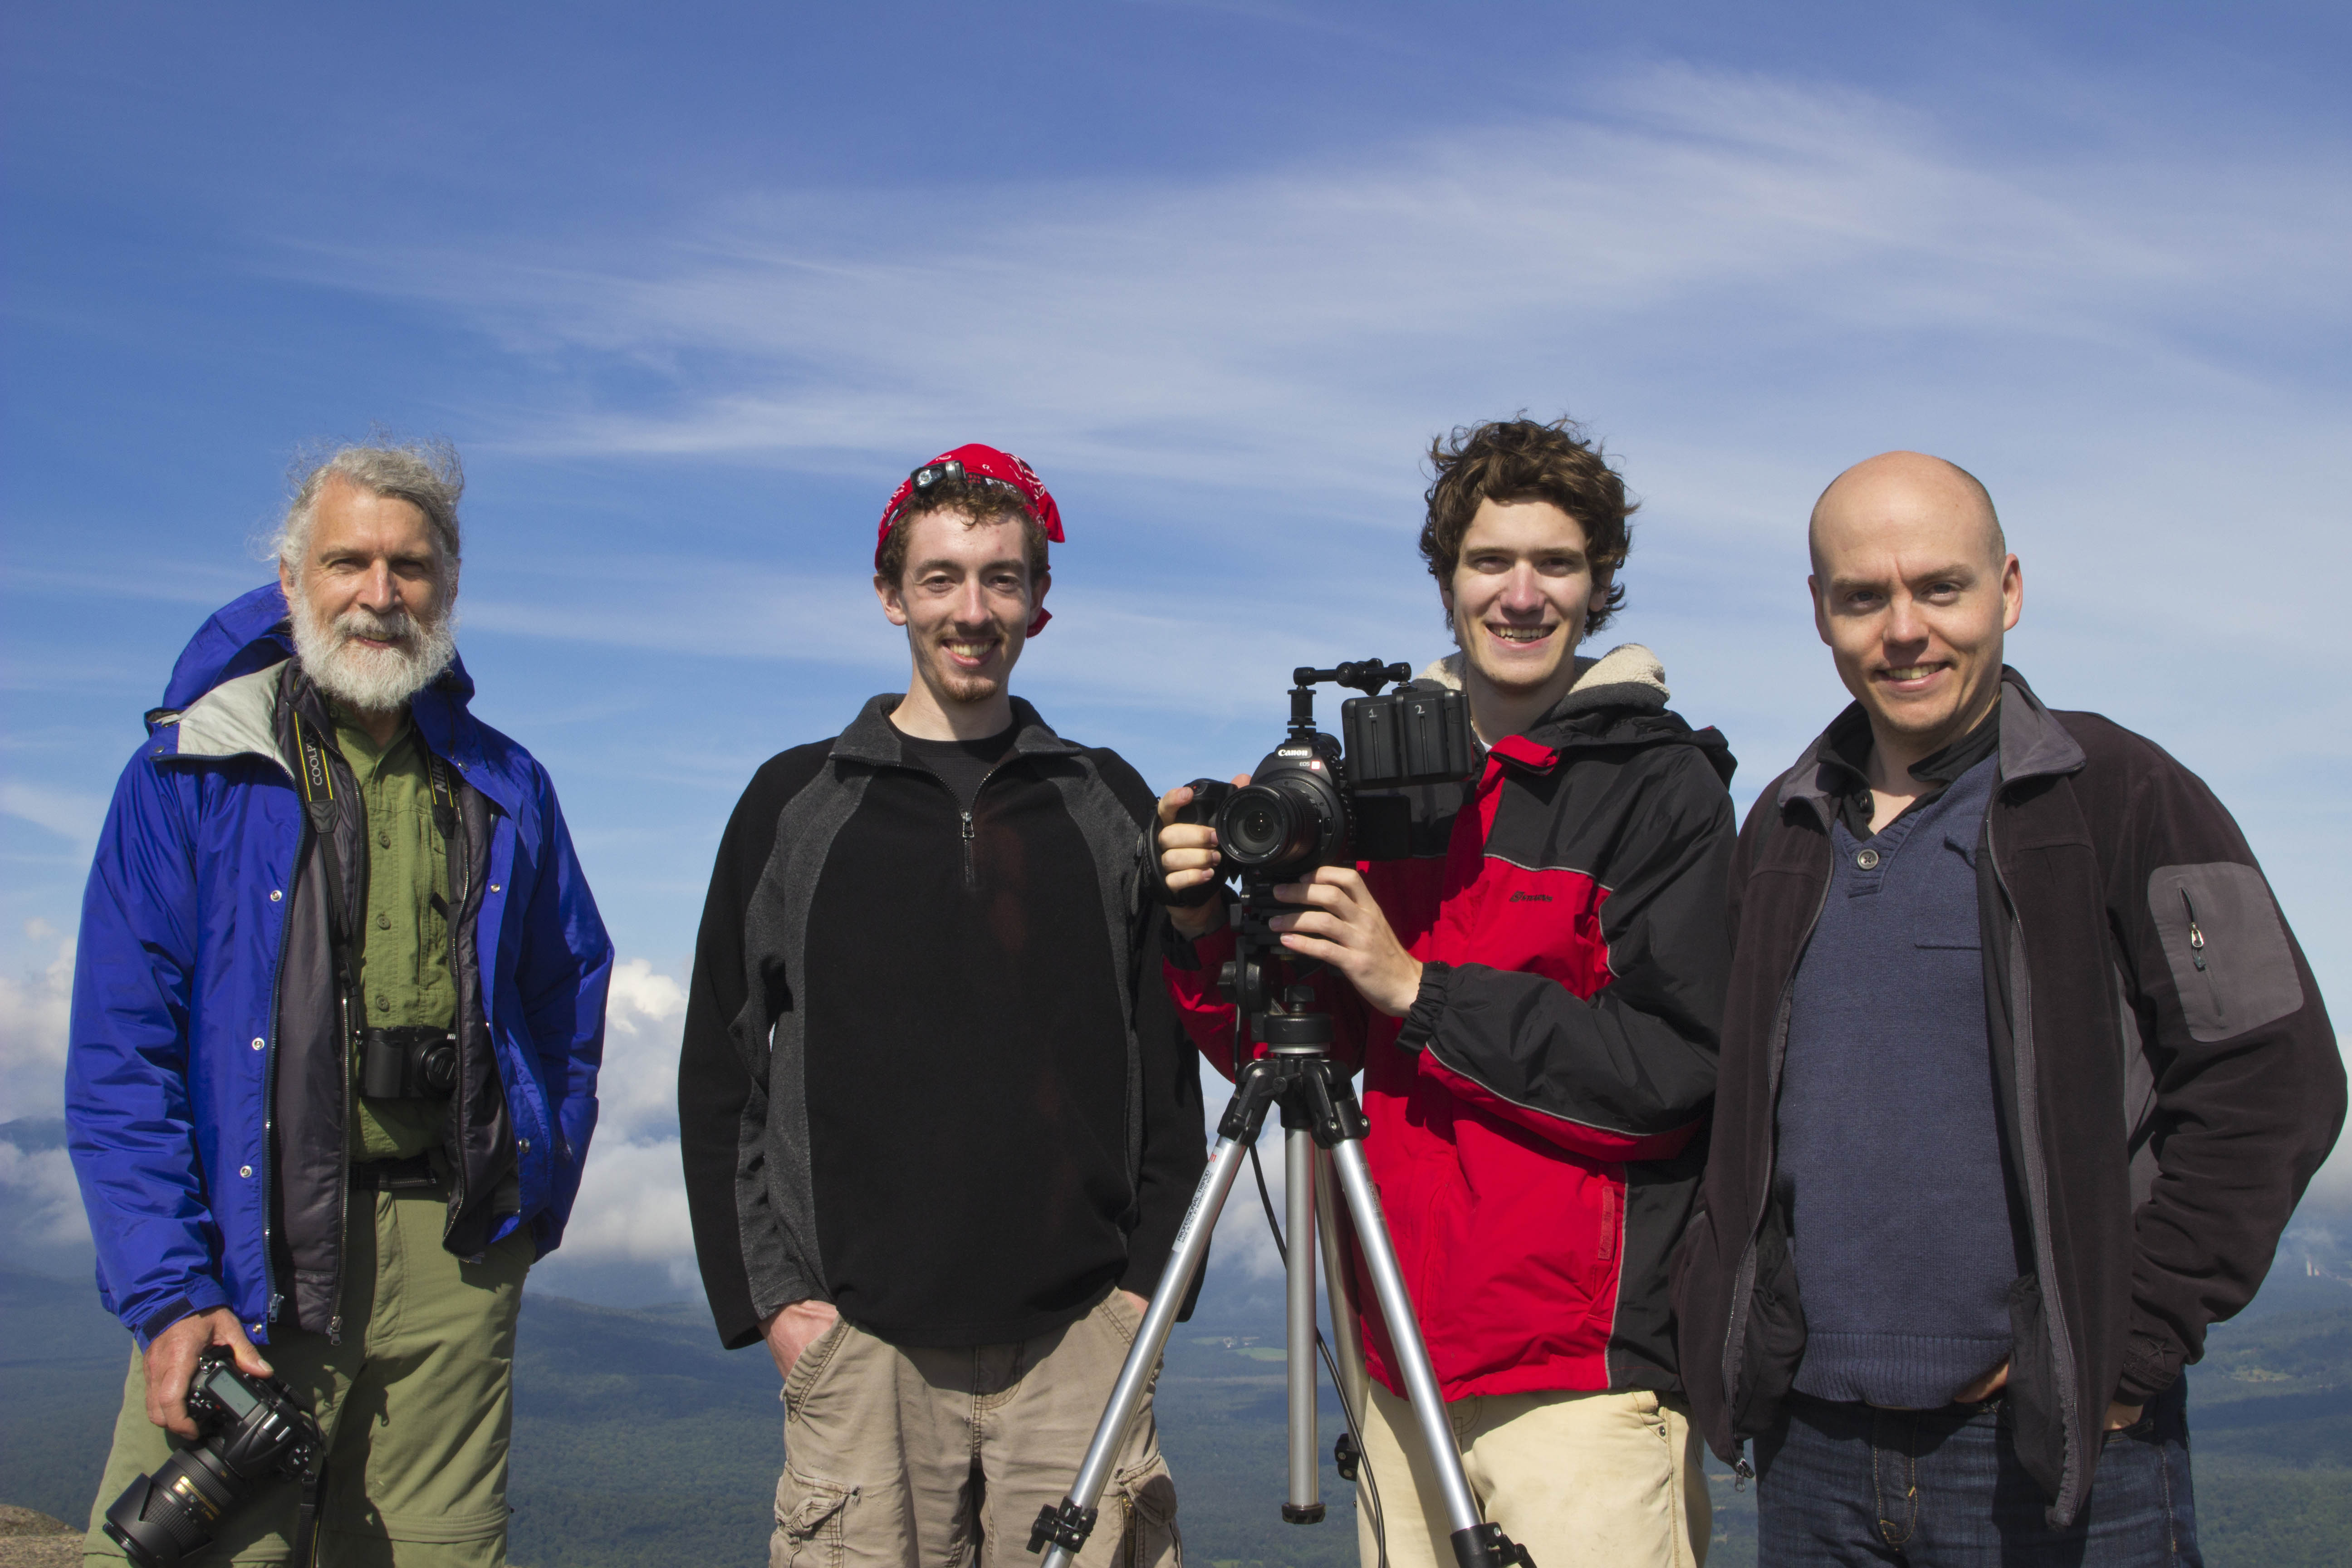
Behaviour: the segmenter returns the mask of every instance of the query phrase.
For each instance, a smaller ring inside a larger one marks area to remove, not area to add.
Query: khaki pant
[[[796,1361],[783,1388],[785,1465],[776,1493],[770,1568],[1034,1568],[1027,1540],[1040,1509],[1058,1504],[1068,1490],[1140,1321],[1130,1304],[1115,1291],[1087,1316],[1061,1330],[1015,1343],[959,1349],[896,1348],[844,1321],[819,1338]],[[1147,1398],[1099,1504],[1098,1520],[1078,1561],[1082,1568],[1181,1568],[1175,1497]]]
[[[1702,1568],[1709,1539],[1712,1513],[1696,1436],[1682,1407],[1648,1392],[1473,1395],[1449,1403],[1448,1413],[1473,1493],[1487,1521],[1497,1524],[1543,1568]],[[1436,1479],[1409,1403],[1374,1384],[1364,1424],[1365,1448],[1378,1489],[1391,1568],[1450,1568],[1455,1560]],[[1370,1514],[1360,1482],[1358,1516],[1360,1557],[1368,1568],[1377,1561]]]
[[[522,1282],[535,1249],[525,1231],[499,1243],[479,1264],[463,1263],[441,1247],[446,1197],[433,1188],[352,1193],[340,1346],[317,1333],[291,1332],[261,1348],[262,1354],[328,1433],[330,1447],[320,1559],[326,1568],[497,1568],[505,1562],[512,1355]],[[139,1473],[152,1474],[179,1444],[146,1419],[143,1359],[133,1352],[110,1452],[85,1542],[85,1564],[120,1564],[124,1553],[100,1528],[107,1509]],[[290,1482],[270,1482],[222,1521],[211,1549],[186,1561],[192,1568],[289,1562],[299,1489]]]

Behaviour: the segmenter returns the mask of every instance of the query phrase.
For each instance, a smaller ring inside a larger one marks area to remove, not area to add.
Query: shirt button
[[[377,919],[377,925],[379,930],[390,930],[391,922],[388,913],[380,913]]]
[[[388,832],[380,832],[377,841],[380,847],[388,849],[390,846],[390,837]]]
[[[376,1009],[380,1012],[388,1012],[390,1008],[389,997],[383,996],[378,996],[375,1003]]]
[[[1865,847],[1858,851],[1855,857],[1855,863],[1861,869],[1867,870],[1874,869],[1880,863],[1880,853],[1874,848]]]
[[[251,1049],[257,1051],[265,1049],[265,1039],[261,1037],[255,1037],[251,1043]]]

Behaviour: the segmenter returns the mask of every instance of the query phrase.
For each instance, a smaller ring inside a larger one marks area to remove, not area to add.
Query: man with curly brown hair
[[[1575,650],[1620,607],[1631,504],[1602,451],[1573,425],[1516,420],[1480,425],[1437,445],[1422,548],[1459,649],[1423,675],[1464,690],[1485,755],[1463,784],[1412,790],[1412,858],[1324,868],[1276,893],[1299,910],[1275,921],[1290,951],[1329,965],[1317,983],[1341,1054],[1361,1060],[1370,1162],[1471,1482],[1484,1512],[1543,1564],[1696,1564],[1708,1542],[1709,1503],[1675,1361],[1663,1263],[1686,1218],[1704,1153],[1696,1136],[1712,1092],[1727,953],[1722,891],[1735,836],[1725,742],[1668,711],[1662,668],[1647,649],[1626,644],[1596,659]],[[1431,1467],[1404,1401],[1386,1325],[1369,1313],[1362,1332],[1370,1388],[1364,1427],[1391,1563],[1434,1566],[1454,1560]],[[1221,900],[1169,916],[1181,935],[1169,983],[1204,1055],[1231,1073],[1234,1017],[1213,982],[1234,946]],[[1180,788],[1160,803],[1162,868],[1172,894],[1216,876],[1214,831],[1172,821],[1191,793]],[[1370,1508],[1358,1510],[1363,1558],[1376,1560]]]

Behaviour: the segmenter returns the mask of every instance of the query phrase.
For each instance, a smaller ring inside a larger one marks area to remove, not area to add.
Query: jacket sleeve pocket
[[[2148,905],[2190,1037],[2200,1044],[2229,1038],[2301,1010],[2305,1000],[2291,945],[2268,885],[2256,867],[2233,862],[2162,866],[2150,875]]]

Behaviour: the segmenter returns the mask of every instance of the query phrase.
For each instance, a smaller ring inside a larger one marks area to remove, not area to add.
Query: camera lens
[[[1250,861],[1260,860],[1278,852],[1289,837],[1286,805],[1267,792],[1252,798],[1237,801],[1228,814],[1226,830],[1219,837],[1236,858]]]
[[[1305,795],[1311,786],[1297,778],[1279,778],[1235,791],[1218,823],[1219,845],[1230,860],[1244,868],[1274,869],[1312,864],[1323,847],[1324,828],[1314,802]]]

